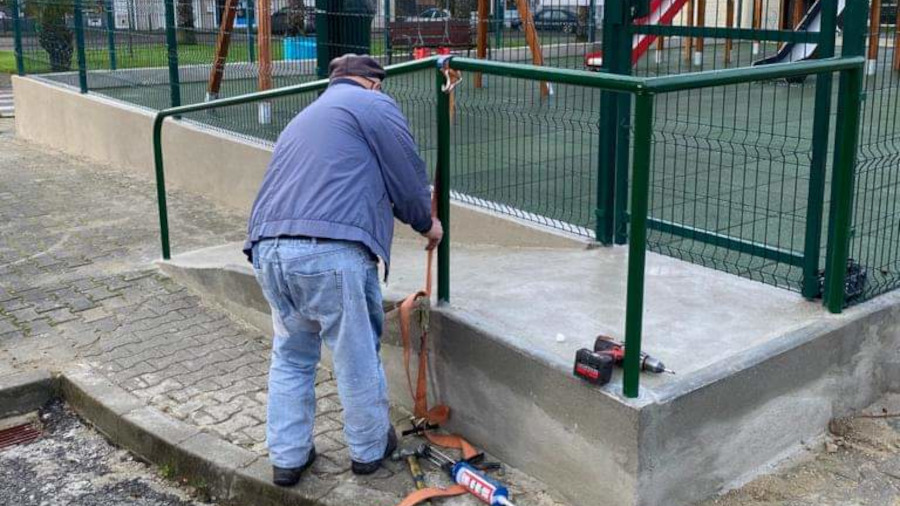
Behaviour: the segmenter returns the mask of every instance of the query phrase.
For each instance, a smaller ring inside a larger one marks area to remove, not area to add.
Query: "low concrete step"
[[[627,258],[624,247],[590,250],[457,246],[452,250],[451,305],[434,308],[431,320],[431,366],[434,397],[453,407],[450,427],[509,463],[549,484],[574,503],[626,505],[687,505],[747,479],[822,435],[830,418],[869,404],[883,392],[900,389],[900,295],[888,295],[835,316],[795,294],[657,255],[648,255],[644,349],[658,356],[679,373],[674,376],[643,376],[641,397],[632,400],[622,397],[620,373],[602,389],[586,385],[570,375],[575,349],[590,346],[598,333],[622,336]],[[270,327],[268,308],[237,243],[188,253],[160,265],[167,274],[262,328]],[[384,290],[387,307],[420,287],[425,266],[420,242],[399,240],[394,248],[391,282]],[[382,353],[394,402],[410,404],[396,325],[389,313]]]

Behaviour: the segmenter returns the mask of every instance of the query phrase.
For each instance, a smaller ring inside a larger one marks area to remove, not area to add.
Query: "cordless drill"
[[[573,372],[575,376],[595,385],[602,386],[610,381],[613,365],[621,366],[624,360],[625,352],[625,347],[623,343],[617,341],[610,337],[601,335],[596,338],[593,350],[585,348],[579,349],[576,354]],[[666,372],[674,375],[674,371],[668,370],[662,362],[642,351],[640,358],[641,370],[653,373],[659,373]]]
[[[625,355],[625,345],[608,336],[601,335],[596,338],[593,351],[597,354],[604,354],[610,356],[615,364],[620,365],[623,363]],[[658,359],[642,351],[640,357],[640,365],[642,371],[654,373],[665,373],[676,374],[671,370],[666,368],[665,364]]]

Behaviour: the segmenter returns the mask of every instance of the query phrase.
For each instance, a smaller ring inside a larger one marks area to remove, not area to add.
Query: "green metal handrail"
[[[626,397],[638,397],[639,381],[647,230],[651,222],[648,213],[654,98],[658,94],[711,87],[840,72],[845,93],[840,94],[837,146],[845,139],[848,145],[836,150],[834,169],[834,233],[829,245],[829,274],[826,279],[825,298],[831,312],[840,312],[844,302],[845,269],[849,248],[849,230],[852,211],[852,184],[856,153],[855,148],[859,125],[859,104],[865,59],[861,57],[827,58],[813,61],[693,73],[674,76],[645,78],[612,74],[541,67],[457,57],[442,59],[430,58],[386,67],[389,76],[444,66],[455,70],[478,72],[483,74],[589,87],[605,91],[635,95],[634,140],[632,150],[632,170],[629,254],[628,264],[623,392]],[[153,135],[163,259],[170,259],[169,235],[161,140],[162,125],[166,117],[265,100],[325,89],[327,80],[313,82],[208,102],[165,109],[157,114],[153,126]],[[438,211],[446,234],[438,250],[438,301],[449,302],[450,202],[450,99],[441,89],[444,78],[442,72],[436,72],[438,151]]]
[[[328,80],[319,80],[311,82],[241,95],[233,97],[220,99],[213,101],[168,108],[160,111],[156,114],[153,124],[153,147],[161,237],[162,255],[166,261],[171,258],[168,223],[163,155],[161,139],[164,120],[168,117],[179,116],[189,113],[268,100],[302,93],[319,91],[325,89],[328,84]],[[399,75],[434,67],[434,58],[394,65],[387,68],[388,75]]]

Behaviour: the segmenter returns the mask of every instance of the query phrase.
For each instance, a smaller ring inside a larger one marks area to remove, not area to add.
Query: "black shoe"
[[[385,451],[382,458],[372,462],[366,463],[362,463],[351,460],[351,469],[354,474],[359,475],[368,475],[377,471],[381,466],[384,459],[390,457],[398,447],[398,441],[394,427],[390,426],[389,428],[387,444]]]
[[[311,467],[315,460],[317,455],[314,447],[309,451],[307,462],[302,466],[295,468],[281,468],[273,465],[273,484],[284,487],[290,487],[295,485],[299,482],[302,472]]]

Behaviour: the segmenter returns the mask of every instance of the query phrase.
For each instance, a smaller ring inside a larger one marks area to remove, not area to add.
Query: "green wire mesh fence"
[[[810,22],[824,26],[826,8],[841,14],[844,2],[786,0],[660,0],[647,2],[648,13],[630,11],[626,30],[614,23],[618,2],[521,2],[505,0],[487,2],[486,21],[479,26],[476,1],[424,5],[396,0],[339,6],[332,0],[277,0],[271,4],[271,85],[277,87],[312,81],[322,73],[322,59],[346,52],[369,52],[386,64],[410,60],[443,46],[460,55],[477,56],[479,35],[484,35],[486,60],[531,63],[536,59],[525,33],[531,28],[539,41],[544,66],[597,71],[603,63],[620,62],[616,73],[657,76],[793,61],[830,54],[825,38],[810,30]],[[825,263],[825,232],[811,240],[808,222],[828,219],[829,195],[809,191],[826,186],[831,173],[837,87],[812,76],[790,82],[764,82],[669,93],[656,100],[649,247],[657,252],[803,293],[810,298],[819,295],[819,272]],[[456,92],[453,125],[453,192],[457,199],[594,239],[600,214],[613,215],[598,201],[605,133],[626,131],[626,145],[616,150],[627,168],[631,109],[609,124],[600,91],[562,84],[543,91],[540,85],[504,77],[467,75]],[[171,0],[173,45],[167,39],[166,0],[109,1],[65,0],[18,0],[22,71],[152,109],[204,101],[207,95],[220,24],[225,15],[223,2]],[[857,277],[851,301],[864,300],[900,285],[900,230],[896,194],[898,190],[896,120],[900,103],[895,66],[896,4],[873,15],[875,73],[866,78],[850,269]],[[252,0],[239,0],[218,96],[228,98],[260,89],[259,6]],[[250,104],[188,115],[185,119],[250,138],[272,143],[286,123],[306,104],[307,98],[289,97],[273,100],[269,114]],[[431,168],[435,151],[433,82],[427,75],[409,74],[387,82],[386,89],[404,109]],[[617,233],[627,240],[627,174],[619,173]],[[604,55],[603,46],[616,38],[623,49],[618,55]],[[836,55],[843,51],[843,31],[831,37]],[[518,9],[528,4],[531,19]]]

